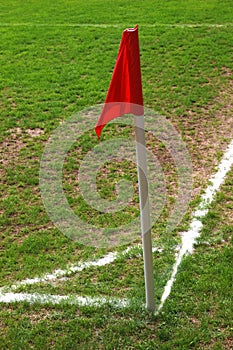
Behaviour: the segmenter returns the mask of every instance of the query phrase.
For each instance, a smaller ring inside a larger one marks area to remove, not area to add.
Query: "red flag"
[[[99,139],[100,138],[101,132],[106,124],[113,119],[128,113],[131,113],[135,115],[143,115],[144,111],[143,105],[142,86],[141,80],[140,59],[138,32],[138,24],[136,27],[124,30],[115,66],[107,95],[103,109],[95,128],[96,133]]]

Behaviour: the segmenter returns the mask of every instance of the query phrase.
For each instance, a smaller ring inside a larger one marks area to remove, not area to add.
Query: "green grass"
[[[152,232],[154,243],[163,248],[162,252],[154,254],[156,304],[158,303],[174,262],[174,249],[180,241],[180,233],[188,228],[191,211],[195,208],[208,181],[232,136],[232,44],[233,38],[231,1],[140,1],[57,1],[10,1],[0,3],[0,75],[0,139],[2,152],[0,192],[2,200],[0,205],[1,255],[0,286],[10,285],[25,278],[38,276],[73,263],[102,256],[108,250],[84,246],[65,237],[51,222],[44,208],[39,189],[39,166],[46,142],[61,122],[85,108],[104,102],[123,29],[139,24],[143,89],[145,106],[165,115],[182,135],[191,156],[194,172],[194,188],[192,201],[185,217],[173,233],[166,233],[165,225],[174,204],[177,180],[174,164],[165,146],[148,135],[146,142],[159,159],[165,176],[167,191],[166,205]],[[232,273],[232,175],[231,171],[204,221],[202,236],[194,254],[184,259],[171,294],[159,316],[153,317],[136,306],[144,302],[143,262],[140,256],[117,259],[115,263],[101,268],[91,268],[71,277],[67,282],[20,287],[17,291],[99,296],[103,295],[134,298],[136,304],[129,309],[119,310],[108,306],[97,308],[71,306],[31,305],[25,303],[1,304],[0,348],[5,349],[225,349],[232,349],[232,310],[231,303]],[[97,182],[102,198],[115,199],[115,183],[124,177],[133,182],[135,192],[131,205],[117,215],[101,217],[83,201],[77,189],[76,177],[79,165],[85,155],[98,142],[93,132],[82,136],[70,151],[64,166],[63,177],[64,189],[70,204],[82,217],[99,225],[114,221],[116,226],[138,213],[138,203],[135,165],[128,162],[117,164],[106,164]],[[132,136],[131,128],[123,127],[117,130],[111,125],[104,129],[103,140],[108,140],[114,135]],[[181,24],[194,24],[190,28]]]

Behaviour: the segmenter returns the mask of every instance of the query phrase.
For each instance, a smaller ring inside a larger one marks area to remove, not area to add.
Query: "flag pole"
[[[136,152],[137,166],[139,189],[140,211],[141,224],[142,242],[143,251],[144,267],[145,288],[146,296],[146,306],[149,311],[154,312],[155,308],[154,293],[154,286],[153,265],[152,250],[151,227],[150,217],[149,200],[149,196],[147,176],[146,148],[145,141],[144,115],[140,116],[134,116],[134,121],[136,141]]]

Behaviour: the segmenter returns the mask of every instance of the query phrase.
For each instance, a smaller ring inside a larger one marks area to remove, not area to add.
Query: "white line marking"
[[[9,292],[11,293],[6,293],[0,294],[0,302],[8,303],[17,302],[21,302],[25,301],[30,303],[34,303],[47,304],[45,303],[58,304],[63,303],[72,305],[75,304],[79,306],[94,306],[98,307],[107,304],[122,308],[128,307],[130,303],[129,300],[123,299],[105,297],[99,298],[101,297],[94,297],[86,296],[88,297],[73,295],[56,295],[46,294],[32,293],[34,294],[26,293],[15,293]]]
[[[0,27],[35,27],[78,27],[103,28],[123,28],[126,26],[123,24],[105,24],[101,23],[97,24],[87,23],[50,23],[52,24],[46,23],[34,23],[26,22],[10,23],[2,22],[1,24],[0,22]],[[166,23],[155,23],[151,24],[145,23],[140,23],[140,27],[147,27],[151,28],[156,27],[181,28],[199,28],[203,27],[212,28],[224,28],[233,26],[233,23],[226,23],[222,24],[214,23],[183,23],[185,24],[177,23],[172,24]]]
[[[21,286],[31,285],[39,283],[46,283],[46,282],[54,280],[63,276],[66,276],[74,274],[88,268],[93,267],[103,266],[112,263],[118,257],[117,253],[113,252],[112,254],[112,252],[101,258],[98,260],[84,262],[77,265],[72,265],[63,270],[61,269],[55,270],[54,272],[45,274],[41,277],[37,277],[33,278],[32,279],[28,278],[15,284],[10,287],[10,290],[14,290]]]
[[[233,164],[233,139],[227,149],[218,167],[218,172],[209,179],[211,183],[207,188],[205,192],[201,198],[201,202],[198,208],[193,215],[193,219],[190,226],[190,231],[182,233],[182,244],[179,252],[177,256],[175,264],[174,263],[172,274],[170,279],[167,283],[164,290],[158,310],[160,311],[169,295],[177,273],[180,264],[184,255],[188,254],[193,252],[193,248],[197,238],[200,236],[200,233],[203,226],[201,220],[205,217],[208,212],[208,207],[212,201],[216,193],[219,189],[221,185],[224,181],[225,176],[230,169]]]
[[[0,293],[9,290],[13,291],[22,286],[31,285],[39,283],[45,283],[50,281],[55,280],[64,276],[68,276],[92,267],[98,267],[106,265],[112,263],[117,259],[128,254],[136,252],[139,250],[138,255],[142,256],[142,250],[141,245],[137,245],[133,247],[129,247],[122,252],[111,252],[98,260],[88,261],[74,265],[67,266],[67,268],[63,270],[61,269],[56,270],[51,273],[46,274],[41,277],[29,278],[16,283],[14,285],[1,287],[0,289]],[[157,251],[161,253],[162,249],[153,246],[153,252]]]

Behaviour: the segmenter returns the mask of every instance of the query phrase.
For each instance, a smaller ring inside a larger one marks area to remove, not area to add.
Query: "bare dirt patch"
[[[1,151],[1,155],[0,164],[1,164],[0,173],[2,176],[2,173],[7,166],[11,161],[16,161],[17,158],[20,150],[25,144],[22,140],[22,130],[19,128],[15,128],[10,130],[9,135],[1,144],[0,147]]]
[[[223,153],[226,149],[233,137],[233,80],[229,80],[228,84],[224,90],[220,91],[219,95],[215,100],[213,104],[205,107],[196,108],[192,110],[188,110],[185,116],[181,116],[181,123],[183,126],[184,134],[184,138],[192,159],[194,184],[194,195],[198,195],[201,190],[215,170]],[[229,69],[226,75],[230,74]]]
[[[42,129],[36,128],[34,129],[28,129],[26,130],[27,134],[34,138],[35,137],[37,137],[44,134],[44,131]]]
[[[0,176],[3,175],[4,171],[10,163],[17,163],[18,156],[21,149],[26,146],[26,142],[28,137],[31,139],[32,138],[40,136],[44,134],[43,130],[38,128],[32,129],[27,129],[25,134],[22,129],[17,127],[9,130],[9,134],[6,138],[0,145],[1,154],[0,161]]]
[[[51,313],[50,310],[49,310],[45,308],[41,308],[37,313],[33,312],[29,313],[27,317],[28,317],[31,323],[31,324],[35,324],[45,320],[49,318]]]

